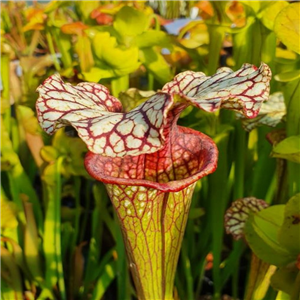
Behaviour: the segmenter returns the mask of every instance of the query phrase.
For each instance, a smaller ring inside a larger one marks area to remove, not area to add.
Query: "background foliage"
[[[52,1],[48,3],[1,2],[1,78],[2,82],[1,103],[1,137],[2,141],[1,164],[1,266],[2,299],[132,299],[135,294],[128,271],[121,234],[103,185],[91,179],[82,166],[86,147],[72,130],[59,130],[52,138],[43,133],[38,124],[35,110],[36,88],[46,78],[57,71],[72,85],[82,81],[100,82],[108,87],[114,96],[119,96],[126,110],[133,108],[178,73],[185,70],[201,71],[211,76],[220,65],[238,69],[245,62],[259,65],[262,60],[270,66],[274,75],[271,84],[272,101],[259,117],[250,121],[240,120],[234,113],[227,111],[211,114],[189,108],[181,117],[179,123],[206,133],[214,139],[220,151],[218,168],[216,172],[198,182],[186,230],[176,278],[175,299],[202,299],[203,294],[218,299],[224,294],[245,299],[288,299],[298,292],[292,288],[283,288],[279,282],[288,277],[290,282],[300,282],[297,272],[291,277],[289,271],[283,270],[273,285],[277,290],[269,286],[269,279],[274,269],[250,262],[251,252],[243,241],[235,242],[224,234],[223,216],[226,209],[233,200],[249,196],[260,198],[273,205],[286,203],[289,198],[300,192],[299,171],[300,151],[299,140],[300,128],[299,81],[299,3],[283,1],[151,1],[147,2],[131,1]],[[189,18],[176,34],[167,34],[173,18]],[[249,282],[258,279],[251,291]]]

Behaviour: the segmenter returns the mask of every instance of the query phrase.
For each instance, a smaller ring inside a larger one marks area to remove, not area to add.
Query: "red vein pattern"
[[[286,108],[284,100],[284,96],[282,92],[276,92],[269,97],[268,101],[263,103],[260,110],[258,116],[252,119],[246,118],[242,114],[238,113],[236,115],[237,119],[241,119],[242,123],[244,129],[249,132],[255,128],[261,125],[266,125],[272,127],[274,127],[278,125],[286,114]]]
[[[195,183],[177,193],[164,193],[156,189],[139,186],[113,185],[107,184],[108,193],[117,212],[124,237],[126,248],[129,258],[130,264],[129,264],[136,287],[144,287],[138,293],[140,299],[173,299],[173,288],[172,284],[166,285],[166,290],[162,286],[163,282],[173,282],[179,254],[181,242],[183,237]]]
[[[173,103],[173,99],[170,95],[163,93],[157,93],[139,106],[128,113],[121,113],[122,106],[119,100],[110,95],[108,89],[99,84],[87,83],[81,83],[76,86],[64,83],[57,73],[47,79],[37,90],[41,94],[36,104],[39,122],[44,130],[49,134],[53,134],[57,129],[67,125],[71,125],[77,130],[80,137],[87,145],[90,151],[107,156],[112,157],[130,155],[137,155],[143,153],[151,153],[156,151],[161,148],[165,139],[163,132],[163,127],[167,114]]]
[[[171,94],[177,94],[183,97],[194,106],[209,112],[213,112],[221,108],[224,108],[241,112],[246,118],[253,118],[257,116],[261,105],[264,101],[268,100],[270,87],[269,84],[271,77],[271,69],[263,62],[259,68],[249,64],[244,64],[241,69],[235,72],[226,67],[221,68],[217,70],[216,74],[207,77],[204,73],[198,72],[188,71],[178,74],[174,79],[163,87],[162,91]]]
[[[170,135],[162,149],[152,154],[144,154],[137,156],[127,156],[123,158],[112,158],[99,155],[89,152],[86,157],[85,162],[86,168],[91,176],[100,181],[107,183],[113,183],[123,185],[130,185],[150,187],[167,192],[173,192],[178,191],[188,186],[194,182],[207,175],[215,171],[217,161],[218,151],[215,144],[210,138],[203,134],[194,130],[174,125],[174,129],[170,130]]]
[[[133,156],[146,153],[153,153],[162,148],[165,141],[164,129],[167,125],[168,114],[172,115],[171,111],[180,107],[182,111],[187,105],[193,105],[201,109],[212,112],[222,107],[242,112],[246,117],[251,118],[256,116],[263,101],[268,99],[269,87],[271,72],[267,65],[261,64],[260,69],[246,63],[241,69],[235,72],[228,68],[220,68],[215,75],[207,77],[202,73],[197,73],[189,71],[177,75],[172,82],[168,83],[163,87],[162,92],[152,96],[146,101],[128,113],[121,113],[122,108],[119,100],[110,95],[108,89],[100,84],[88,83],[81,83],[76,86],[64,83],[57,73],[49,78],[36,90],[41,94],[36,104],[38,119],[42,127],[47,133],[52,134],[59,128],[71,124],[76,130],[91,152],[106,156],[115,157]],[[174,102],[172,95],[179,94],[185,102],[182,106]]]
[[[85,160],[86,170],[96,179],[106,183],[107,190],[118,215],[128,255],[130,267],[137,289],[139,299],[173,299],[173,284],[181,243],[185,228],[194,187],[197,180],[213,172],[216,168],[218,153],[216,146],[210,138],[203,134],[194,130],[176,125],[176,121],[182,108],[178,107],[177,111],[173,111],[165,130],[166,141],[163,148],[154,153],[131,156],[111,158],[89,152]]]
[[[244,236],[243,230],[244,232],[244,226],[246,221],[248,217],[250,212],[257,212],[268,207],[268,204],[263,200],[258,199],[253,197],[246,198],[242,198],[237,200],[233,202],[230,208],[226,211],[224,221],[225,219],[225,228],[227,234],[231,234],[236,241]]]
[[[218,151],[216,145],[208,136],[191,129],[177,126],[177,121],[181,113],[189,104],[208,111],[214,111],[222,107],[240,111],[247,117],[255,117],[262,102],[268,98],[270,70],[264,63],[259,69],[250,65],[244,65],[241,70],[234,72],[227,68],[219,69],[215,75],[207,77],[202,73],[186,72],[177,75],[172,82],[165,85],[162,91],[152,96],[146,101],[128,113],[121,113],[121,103],[109,94],[108,90],[99,84],[85,83],[74,86],[64,83],[58,75],[53,75],[38,88],[40,96],[37,102],[38,119],[45,131],[51,134],[58,128],[69,124],[76,128],[79,135],[87,145],[90,151],[85,158],[85,166],[90,175],[96,179],[105,183],[110,197],[119,217],[129,260],[139,299],[173,299],[173,284],[180,247],[186,223],[193,191],[197,180],[215,171],[217,163]],[[228,214],[236,218],[235,207]],[[235,224],[228,223],[236,234]],[[246,209],[242,207],[239,212],[245,213]]]

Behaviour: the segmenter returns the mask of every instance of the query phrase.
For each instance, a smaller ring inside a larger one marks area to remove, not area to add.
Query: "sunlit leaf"
[[[44,159],[50,163],[55,161],[58,157],[63,156],[65,157],[61,170],[65,176],[75,175],[80,176],[87,176],[84,166],[84,156],[87,151],[86,146],[80,138],[76,137],[70,137],[65,135],[64,130],[59,130],[55,135],[52,142],[52,146],[46,146],[41,149],[41,154]],[[72,145],[72,147],[69,146]]]
[[[15,204],[11,201],[9,201],[5,199],[1,196],[1,229],[3,230],[7,228],[16,228],[18,224],[17,217],[16,219],[17,214],[17,210]]]
[[[295,80],[299,78],[300,78],[300,71],[298,70],[294,70],[296,71],[291,71],[278,74],[274,76],[274,79],[280,82],[287,82]]]
[[[300,8],[300,2],[295,2],[297,3],[292,3],[282,9],[275,20],[274,31],[280,40],[290,49],[294,51],[300,55],[300,45],[299,41],[300,39],[299,26],[300,18],[299,20]]]
[[[24,229],[24,255],[26,263],[31,274],[36,280],[41,280],[43,279],[41,263],[41,258],[39,254],[39,240],[37,227],[35,218],[33,210],[33,204],[28,202],[28,197],[23,197],[23,202],[26,219],[26,226]]]
[[[262,11],[261,20],[265,27],[266,26],[269,30],[273,30],[274,26],[274,22],[277,16],[281,11],[284,8],[289,4],[287,1],[274,1],[272,4]]]
[[[291,136],[285,139],[274,146],[271,155],[272,157],[283,158],[293,162],[300,163],[300,135],[296,136]]]
[[[252,1],[242,0],[238,2],[242,3],[246,8],[251,9],[255,14],[258,13],[261,8],[261,1]]]
[[[136,36],[147,30],[150,24],[150,21],[149,16],[145,15],[144,13],[133,8],[128,6],[125,6],[120,9],[116,15],[113,25],[117,32],[122,36]]]
[[[25,131],[34,135],[38,135],[41,133],[39,124],[33,111],[31,108],[22,105],[18,105],[17,107],[18,119]]]
[[[196,48],[203,45],[207,45],[209,42],[209,36],[207,28],[207,25],[201,21],[192,21],[182,28],[180,32],[180,43],[184,46],[190,49]]]
[[[68,6],[72,5],[72,1],[58,1],[54,0],[56,1],[51,1],[48,3],[47,4],[44,10],[45,13],[50,13],[58,9],[59,8]]]
[[[94,67],[93,67],[87,72],[83,72],[77,76],[81,79],[84,79],[84,81],[95,82],[99,82],[101,79],[106,78],[112,78],[116,76],[114,70],[110,69],[106,69]]]
[[[134,71],[138,68],[140,64],[138,60],[138,48],[134,47],[123,49],[117,45],[116,38],[111,36],[108,32],[98,32],[94,38],[92,43],[94,51],[99,61],[95,60],[97,66],[104,69],[112,69],[116,77],[126,75]]]
[[[137,36],[135,40],[136,44],[139,48],[143,48],[150,47],[157,45],[163,47],[167,47],[170,43],[170,39],[168,35],[165,32],[156,30],[150,30],[146,31]]]
[[[284,49],[280,47],[276,47],[276,60],[280,62],[283,61],[283,63],[290,63],[290,64],[294,63],[295,59],[297,58],[297,54],[293,51],[288,49]]]
[[[59,149],[57,149],[51,146],[44,146],[41,150],[41,156],[46,162],[51,163],[55,161],[59,156]]]
[[[23,31],[25,32],[31,30],[43,30],[44,28],[44,23],[47,17],[47,16],[42,9],[37,8],[33,7],[29,7],[25,12],[28,23],[24,26],[23,27]]]
[[[69,174],[77,176],[88,176],[84,167],[84,157],[87,150],[85,143],[81,139],[77,137],[72,137],[66,136],[63,130],[59,130],[55,135],[52,143],[55,148],[59,150],[61,156],[65,156],[66,158],[62,166],[62,173],[69,175]],[[69,146],[72,145],[72,147]]]
[[[63,174],[67,177],[71,175],[77,175],[88,176],[84,167],[84,155],[87,151],[86,146],[80,138],[66,136],[63,130],[59,130],[55,135],[52,142],[52,146],[44,146],[41,150],[41,155],[44,160],[49,163],[54,163],[60,156],[64,156],[65,158],[63,162],[61,170]],[[69,146],[72,145],[72,147]]]
[[[278,240],[278,236],[279,230],[284,220],[284,211],[285,205],[276,205],[265,209],[257,213],[250,215],[245,224],[244,232],[246,240],[248,243],[251,249],[260,259],[273,265],[280,266],[284,266],[294,261],[295,260],[295,256],[291,254],[288,250],[281,245]]]
[[[288,201],[285,207],[284,217],[284,221],[279,231],[279,242],[285,247],[292,253],[296,255],[300,254],[300,194],[297,194]]]
[[[81,18],[84,22],[86,22],[90,21],[92,12],[99,7],[99,1],[75,1],[77,2],[72,2],[73,4],[75,3],[76,10],[77,10]],[[58,1],[61,2],[65,2],[63,1]]]
[[[78,36],[78,39],[74,46],[75,51],[79,57],[79,61],[81,72],[87,72],[91,70],[91,69],[94,65],[94,59],[92,51],[91,41],[90,40],[86,35],[81,35],[83,36]]]
[[[140,50],[140,59],[141,61],[149,72],[153,74],[156,79],[162,84],[169,81],[171,78],[171,72],[170,68],[168,64],[160,52],[156,50],[153,48],[145,48]]]

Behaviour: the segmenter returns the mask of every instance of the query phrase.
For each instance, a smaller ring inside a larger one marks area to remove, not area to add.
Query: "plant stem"
[[[210,75],[214,74],[219,65],[220,53],[222,48],[223,42],[227,28],[227,26],[208,24],[208,30],[210,43],[209,44],[209,52],[208,71],[208,75]]]
[[[114,97],[118,97],[120,93],[120,92],[125,91],[129,88],[129,75],[125,75],[125,76],[120,77],[113,79],[112,78],[111,85],[112,89],[112,93]]]
[[[79,241],[83,241],[84,239],[85,234],[86,230],[87,222],[91,207],[91,201],[90,190],[91,186],[92,185],[88,184],[85,189],[85,208],[83,214],[81,225],[81,230],[80,234]]]
[[[33,205],[34,212],[37,223],[38,229],[41,236],[43,235],[43,217],[42,212],[39,201],[36,194],[26,173],[25,172],[17,154],[14,152],[12,144],[8,133],[5,128],[4,124],[1,124],[2,128],[1,132],[2,148],[2,155],[3,161],[7,161],[11,166],[7,173],[8,174],[10,189],[13,199],[17,206],[20,211],[19,213],[19,217],[24,224],[26,223],[25,218],[22,201],[19,195],[24,194],[28,196],[29,200]]]
[[[60,52],[61,56],[61,60],[63,64],[64,69],[70,68],[72,65],[72,58],[69,50],[72,46],[70,40],[69,42],[70,37],[69,36],[62,33],[59,28],[53,28],[51,31],[51,35],[52,35],[59,52]]]
[[[186,290],[187,288],[187,300],[192,300],[194,299],[193,292],[193,278],[191,270],[191,264],[188,256],[187,253],[186,245],[183,242],[181,253],[184,266],[185,276],[187,285]]]
[[[39,30],[35,30],[33,33],[30,44],[27,50],[27,54],[28,56],[32,56],[38,45],[38,44],[41,34]]]
[[[275,167],[276,161],[270,157],[270,153],[272,149],[271,145],[266,141],[265,136],[269,132],[269,128],[262,127],[257,129],[258,136],[258,140],[256,144],[256,152],[258,158],[254,166],[253,182],[249,185],[247,190],[250,190],[252,195],[260,199],[265,199],[267,193],[271,193],[270,188],[274,175],[276,172]]]
[[[98,183],[93,186],[93,193],[95,201],[95,207],[92,213],[92,222],[91,237],[89,245],[89,249],[86,266],[84,281],[84,290],[83,294],[81,298],[86,300],[89,285],[95,280],[100,269],[99,265],[98,265],[101,252],[101,245],[103,229],[103,214],[106,209],[107,198],[107,194],[104,187],[102,183]],[[112,256],[110,255],[106,263],[108,263]],[[101,265],[103,261],[102,258]]]
[[[61,253],[61,176],[61,167],[64,159],[63,155],[57,159],[54,166],[48,166],[45,170],[44,182],[46,187],[47,199],[47,205],[44,228],[44,238],[43,247],[45,255],[46,266],[45,284],[49,290],[52,290],[58,283],[61,299],[65,300],[66,296]]]
[[[287,137],[292,136],[300,134],[300,107],[299,103],[300,93],[300,80],[295,80],[288,83],[285,88],[285,98],[287,109]],[[288,161],[287,168],[288,169],[289,197],[291,197],[300,191],[300,183],[299,179],[300,169],[300,164]]]
[[[76,176],[73,176],[74,180],[75,198],[75,209],[74,228],[74,233],[72,239],[72,241],[70,247],[71,250],[75,249],[75,248],[79,234],[80,212],[81,214],[80,203],[80,195],[81,181],[80,177]]]
[[[51,34],[48,29],[46,32],[46,37],[48,44],[50,53],[51,53],[53,61],[56,71],[60,71],[61,70],[59,62],[57,58]]]
[[[4,114],[3,119],[7,132],[10,134],[11,127],[10,125],[11,117],[10,96],[10,82],[9,80],[10,76],[10,72],[9,68],[10,64],[9,55],[3,54],[1,56],[1,78],[3,89],[1,92],[2,96],[1,105],[2,114]]]
[[[245,158],[247,151],[247,136],[245,131],[242,127],[240,122],[236,125],[235,136],[235,143],[236,155],[234,173],[233,197],[234,200],[244,197],[245,163]],[[239,280],[239,269],[240,255],[236,259],[236,268],[234,268],[232,279],[232,291],[233,299],[237,299],[238,295]]]
[[[222,241],[224,229],[223,222],[220,222],[223,218],[225,210],[227,203],[227,192],[228,176],[230,167],[229,166],[230,162],[227,157],[229,134],[228,130],[219,135],[217,143],[220,155],[219,156],[218,167],[215,173],[214,173],[208,177],[209,183],[209,194],[208,198],[210,201],[210,211],[211,219],[210,221],[212,237],[212,251],[214,260],[213,267],[214,294],[213,299],[218,299],[220,298],[222,286],[220,270],[221,257]]]
[[[154,78],[153,73],[152,75],[149,71],[148,73],[148,90],[153,90],[154,88]]]
[[[117,262],[117,280],[118,300],[125,300],[123,299],[129,300],[129,298],[127,292],[128,275],[126,258],[125,249],[125,248],[122,237],[122,233],[118,225],[115,227],[116,231],[116,238],[117,236],[116,244],[116,248],[118,257]],[[117,217],[116,213],[114,214],[116,219]],[[116,221],[117,223],[117,218]]]
[[[245,165],[245,161],[247,150],[247,136],[245,130],[242,128],[241,123],[238,123],[236,127],[235,134],[235,146],[236,152],[234,180],[233,191],[233,196],[234,200],[241,198],[244,196],[244,185]]]
[[[62,262],[61,251],[61,186],[62,188],[61,181],[61,169],[64,158],[65,157],[59,157],[56,162],[55,167],[55,180],[56,184],[55,189],[55,209],[54,207],[55,213],[55,218],[54,222],[55,226],[55,247],[57,263],[58,281],[58,285],[60,293],[61,298],[62,300],[66,300],[66,293],[64,279],[64,275]]]

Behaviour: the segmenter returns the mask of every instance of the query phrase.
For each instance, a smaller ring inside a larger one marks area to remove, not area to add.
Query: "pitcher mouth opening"
[[[85,159],[85,166],[89,174],[94,178],[105,183],[130,186],[142,186],[159,190],[165,192],[174,192],[179,191],[195,182],[201,178],[214,172],[217,166],[218,150],[212,139],[204,134],[194,130],[176,125],[176,130],[172,131],[169,141],[159,151],[149,154],[142,154],[137,156],[113,157],[104,156],[88,152]]]

